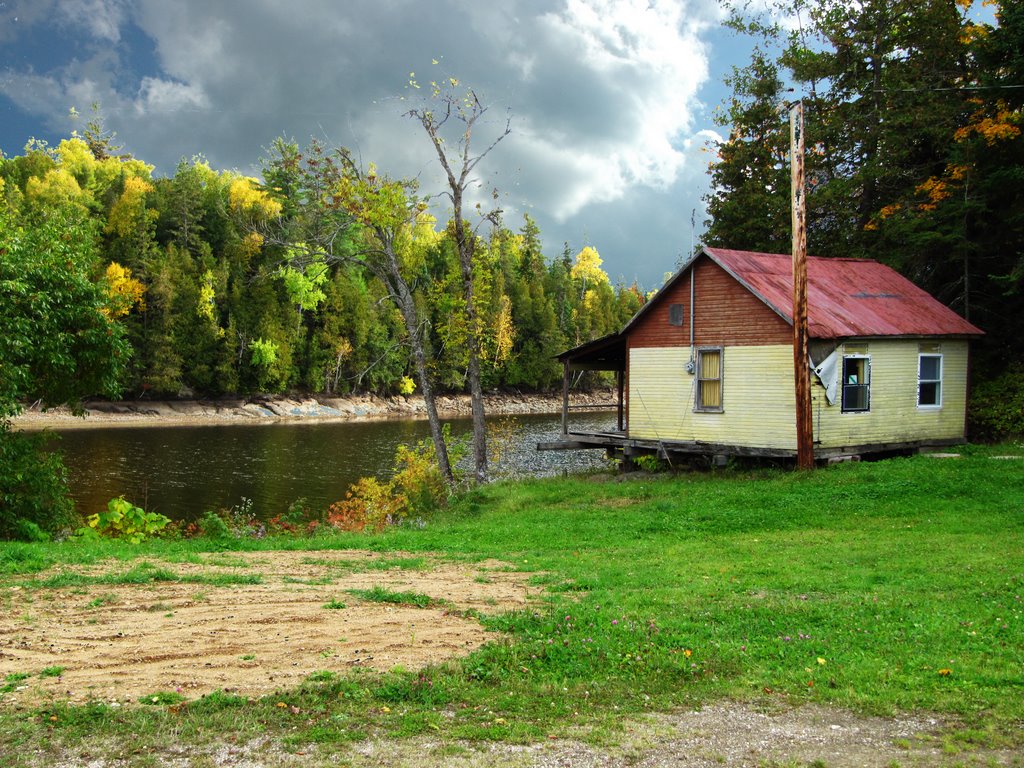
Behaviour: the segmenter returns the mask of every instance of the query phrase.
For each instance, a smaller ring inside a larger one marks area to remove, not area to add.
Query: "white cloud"
[[[56,14],[59,22],[85,30],[95,39],[109,43],[119,43],[121,28],[129,16],[126,0],[60,0],[56,6]]]
[[[145,77],[142,81],[137,99],[133,102],[138,115],[154,113],[173,114],[188,110],[204,109],[210,106],[207,96],[199,86],[150,77]]]
[[[504,125],[506,106],[512,111],[513,133],[480,165],[481,187],[473,191],[474,200],[495,185],[502,191],[507,223],[521,210],[530,209],[551,241],[578,240],[583,232],[624,239],[601,247],[610,270],[628,234],[654,228],[635,219],[649,214],[668,239],[677,210],[690,210],[694,202],[678,203],[679,195],[699,195],[698,185],[679,183],[705,172],[698,91],[708,76],[708,51],[701,37],[722,15],[716,0],[505,0],[499,4],[469,0],[347,0],[342,4],[331,0],[249,0],[242,6],[205,0],[70,0],[55,4],[38,0],[94,40],[122,41],[104,54],[97,43],[91,58],[36,72],[27,67],[9,73],[0,89],[26,111],[48,118],[51,126],[66,126],[66,108],[101,101],[108,125],[130,151],[170,173],[179,158],[202,152],[214,166],[254,171],[263,149],[279,134],[305,142],[310,135],[348,146],[392,175],[419,177],[425,194],[444,188],[431,147],[414,122],[401,116],[410,103],[397,101],[411,70],[425,83],[436,77],[456,76],[474,87],[492,108],[473,142],[479,151]],[[132,71],[129,45],[148,38],[154,60],[149,71]],[[610,226],[615,209],[625,218]]]

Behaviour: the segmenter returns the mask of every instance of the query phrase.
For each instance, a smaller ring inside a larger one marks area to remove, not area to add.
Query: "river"
[[[343,497],[348,486],[360,477],[389,475],[396,447],[429,437],[426,420],[400,420],[333,422],[295,422],[264,424],[76,429],[59,432],[58,449],[65,455],[70,489],[81,513],[88,514],[105,507],[108,500],[121,495],[138,505],[178,520],[194,520],[207,511],[237,506],[247,499],[258,517],[265,519],[286,511],[289,504],[303,497],[312,508],[324,508]],[[489,418],[493,431],[505,437],[491,473],[496,476],[551,475],[604,467],[602,450],[537,452],[536,442],[555,439],[560,432],[560,415],[520,415]],[[608,429],[615,416],[605,413],[573,414],[573,428]],[[454,437],[469,437],[471,422],[467,419],[450,420]]]

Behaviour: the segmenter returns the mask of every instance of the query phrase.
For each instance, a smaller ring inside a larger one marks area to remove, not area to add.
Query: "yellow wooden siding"
[[[688,347],[630,349],[629,356],[629,435],[634,438],[673,441],[702,441],[738,446],[796,450],[791,346],[768,346],[725,347],[722,358],[722,413],[693,412],[696,378],[684,370],[690,354]],[[865,413],[841,413],[841,389],[835,405],[827,406],[823,388],[812,378],[812,413],[816,447],[826,448],[941,439],[963,438],[967,371],[967,341],[942,341],[942,408],[935,409],[917,408],[918,340],[867,341],[871,365],[870,411]]]
[[[740,446],[795,449],[794,403],[791,346],[746,346],[724,348],[722,358],[722,413],[693,412],[696,378],[684,370],[689,357],[689,347],[631,349],[629,360],[629,435],[635,438],[676,441],[701,441]]]
[[[957,439],[963,437],[966,395],[968,345],[966,341],[942,341],[940,352],[942,356],[942,405],[938,408],[918,408],[917,403],[917,389],[919,340],[867,341],[867,354],[871,360],[870,411],[862,413],[841,413],[841,387],[835,405],[827,406],[822,387],[813,387],[813,413],[816,439],[821,447],[837,447],[867,444],[909,442],[933,439]]]

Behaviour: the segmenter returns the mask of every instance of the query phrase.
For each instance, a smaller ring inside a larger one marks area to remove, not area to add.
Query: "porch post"
[[[562,410],[562,435],[567,437],[568,431],[569,393],[569,362],[567,359],[563,361],[563,387]]]
[[[621,432],[624,431],[624,370],[616,370],[617,390],[617,431]]]

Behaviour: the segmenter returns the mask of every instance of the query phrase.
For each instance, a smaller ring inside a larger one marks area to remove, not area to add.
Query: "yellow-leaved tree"
[[[136,306],[141,310],[145,309],[144,295],[146,288],[140,281],[132,277],[131,270],[115,262],[110,262],[105,271],[105,278],[109,300],[109,305],[101,310],[110,318],[117,318],[125,316]]]

